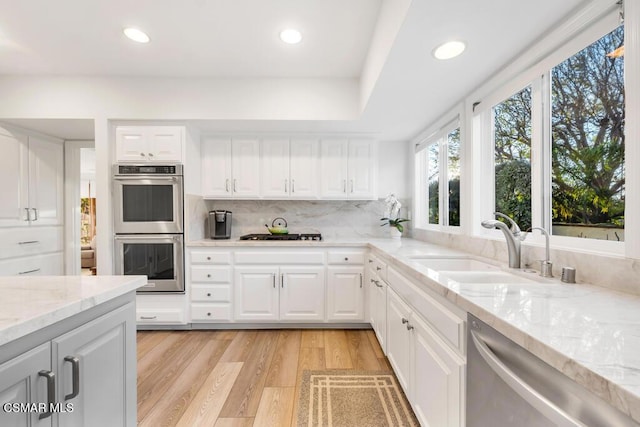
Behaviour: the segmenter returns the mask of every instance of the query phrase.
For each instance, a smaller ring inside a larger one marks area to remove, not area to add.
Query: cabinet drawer
[[[191,263],[196,264],[230,264],[231,258],[231,252],[222,252],[200,251],[192,250],[191,255]]]
[[[192,301],[213,302],[231,302],[231,289],[230,285],[216,285],[214,286],[193,286],[191,289],[191,297]]]
[[[218,303],[216,304],[192,304],[191,307],[192,322],[213,321],[230,321],[232,317],[231,303]]]
[[[299,264],[324,264],[324,252],[307,252],[303,251],[287,252],[279,252],[273,251],[271,252],[235,252],[235,263],[238,264],[284,264],[288,265]]]
[[[345,251],[341,252],[328,252],[328,264],[335,264],[350,265],[355,264],[359,265],[364,264],[365,260],[365,252],[348,252]]]
[[[0,259],[27,256],[42,253],[62,251],[63,231],[63,227],[24,227],[26,228],[0,229]]]
[[[191,266],[191,282],[228,283],[231,281],[231,267],[223,266]]]
[[[388,282],[390,286],[404,301],[409,303],[416,312],[422,317],[447,341],[457,350],[464,352],[465,320],[459,317],[434,298],[423,291],[416,285],[406,278],[393,268],[388,268]]]
[[[179,308],[172,309],[166,308],[168,309],[137,309],[136,314],[136,319],[139,324],[165,324],[163,323],[176,324],[185,323],[184,315],[184,311]]]

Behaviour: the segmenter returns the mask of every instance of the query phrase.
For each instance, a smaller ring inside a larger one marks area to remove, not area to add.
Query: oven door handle
[[[145,235],[116,235],[115,238],[116,241],[124,241],[122,240],[131,241],[148,241],[157,242],[161,241],[172,242],[178,242],[178,243],[182,241],[182,235],[173,235],[169,234],[159,235],[153,235],[147,234]]]
[[[154,181],[158,181],[167,182],[165,181],[174,182],[178,182],[181,177],[177,176],[143,176],[145,177],[139,176],[114,176],[114,181],[138,181],[144,183]]]
[[[559,426],[564,427],[587,427],[586,425],[575,419],[542,395],[517,375],[499,359],[475,331],[470,331],[473,343],[478,351],[480,355],[493,371],[513,390],[527,402],[550,420]],[[562,375],[559,371],[557,375]]]

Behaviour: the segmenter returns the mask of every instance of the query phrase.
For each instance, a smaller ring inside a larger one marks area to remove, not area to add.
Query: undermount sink
[[[492,271],[499,270],[499,267],[470,258],[412,258],[412,262],[419,264],[437,271],[475,271]]]
[[[459,283],[496,284],[505,284],[530,283],[533,281],[509,273],[498,271],[440,271],[441,276]]]

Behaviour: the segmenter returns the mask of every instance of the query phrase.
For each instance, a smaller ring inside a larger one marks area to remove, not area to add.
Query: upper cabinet
[[[321,143],[320,165],[321,175],[321,198],[330,199],[373,199],[377,198],[376,189],[376,146],[373,141],[362,139],[323,139]]]
[[[163,163],[183,163],[183,151],[185,135],[184,127],[180,126],[118,126],[116,129],[116,161],[121,162],[144,163],[148,162]]]
[[[202,156],[202,189],[204,198],[258,198],[260,194],[260,145],[258,139],[243,138],[233,139],[229,137],[216,138],[205,138],[202,142],[201,152]]]
[[[34,225],[61,225],[63,221],[63,146],[60,142],[36,136],[27,136],[0,129],[0,145],[4,154],[0,158],[0,178],[3,183],[3,190],[0,194],[0,226],[12,227]]]
[[[318,141],[313,139],[264,139],[262,142],[261,195],[265,198],[282,199],[286,198],[297,199],[317,199],[317,165]]]
[[[207,137],[202,140],[202,185],[204,198],[293,199],[309,200],[322,199],[376,199],[376,145],[374,141],[362,139],[332,139],[275,137],[261,138]]]

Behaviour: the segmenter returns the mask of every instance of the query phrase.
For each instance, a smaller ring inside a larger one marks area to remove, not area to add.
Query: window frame
[[[481,220],[491,218],[495,206],[494,175],[493,107],[527,86],[531,86],[532,109],[531,160],[532,182],[532,226],[551,230],[552,219],[551,206],[552,201],[551,116],[551,97],[550,76],[552,68],[601,38],[619,26],[619,10],[615,8],[594,21],[584,26],[579,32],[544,56],[535,64],[516,76],[509,82],[488,93],[471,113],[472,145],[480,147],[480,152],[474,158],[474,169],[484,171],[474,179],[474,218],[473,235],[495,239],[504,239],[500,230],[484,230],[479,224]],[[624,242],[550,235],[550,243],[553,248],[576,250],[613,255],[624,255],[627,249]],[[544,238],[539,232],[527,237],[527,241],[536,245],[544,245]],[[625,240],[629,239],[625,217]],[[625,158],[625,169],[629,170],[628,158]],[[629,207],[625,206],[625,211],[629,212]]]
[[[420,141],[415,144],[415,155],[414,222],[414,229],[421,230],[436,230],[459,234],[463,233],[464,218],[466,214],[463,208],[464,156],[464,129],[462,117],[462,105],[445,116],[431,129],[415,140]],[[449,176],[448,155],[448,135],[456,129],[460,129],[459,169],[460,175],[460,226],[449,226],[449,207],[448,180]],[[439,186],[438,206],[439,224],[429,224],[429,199],[428,184],[426,178],[428,174],[428,147],[438,143],[438,166]]]

